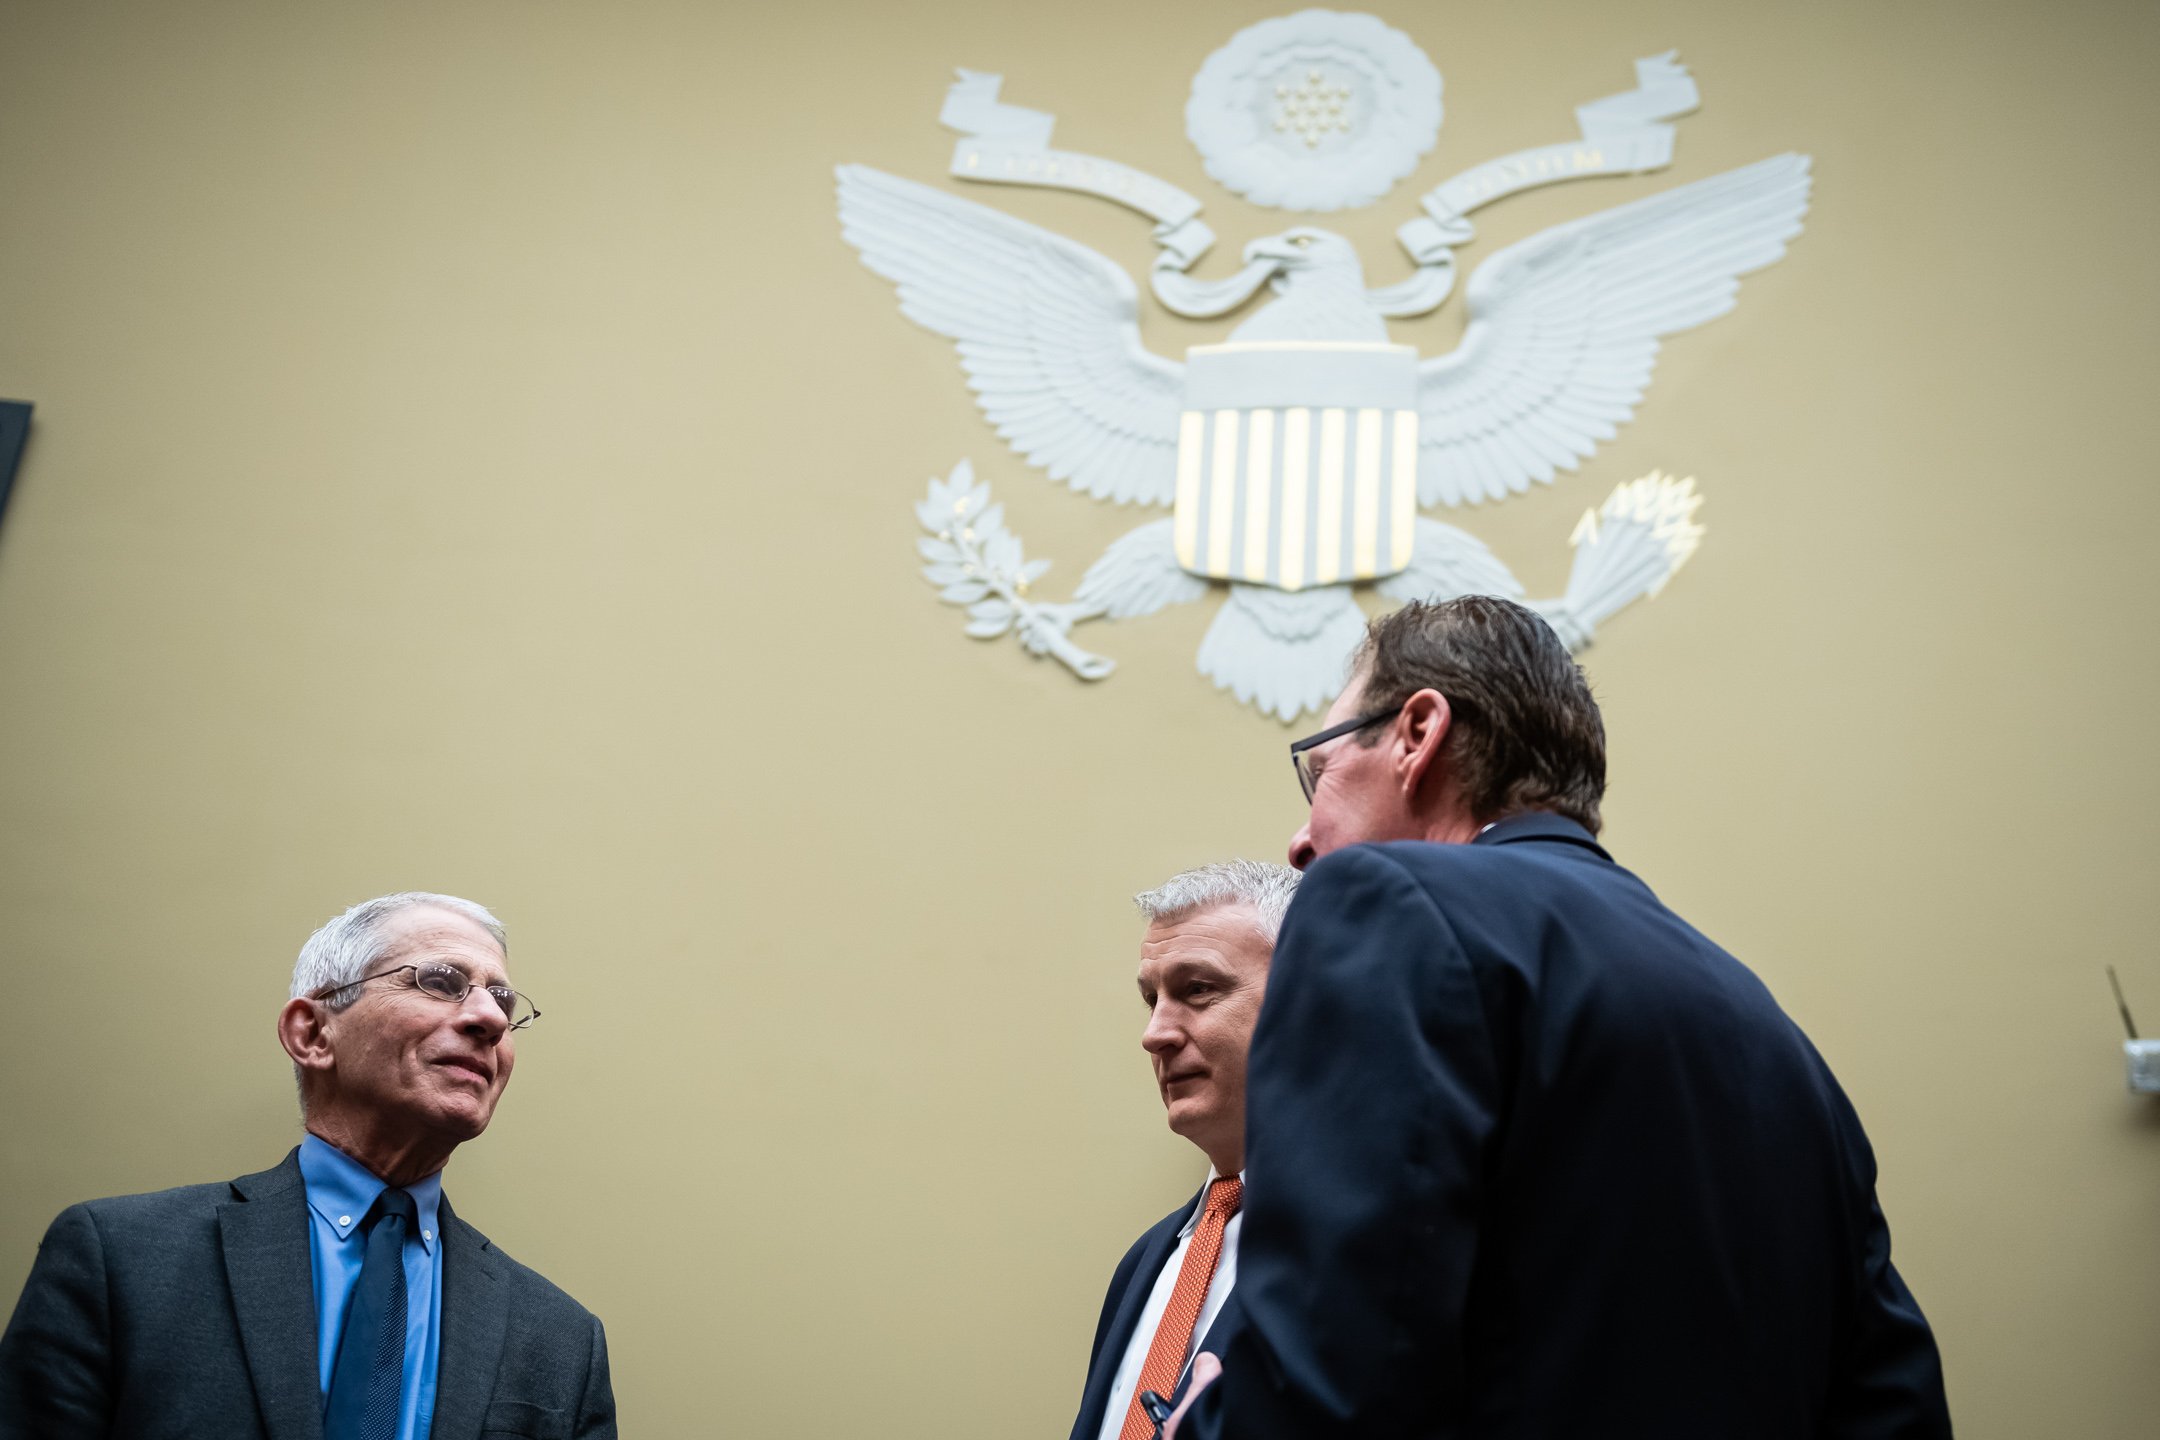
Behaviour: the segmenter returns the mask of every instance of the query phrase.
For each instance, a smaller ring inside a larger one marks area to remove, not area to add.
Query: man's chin
[[[1168,1102],[1167,1108],[1167,1123],[1172,1132],[1196,1144],[1200,1143],[1196,1136],[1207,1130],[1211,1112],[1208,1108],[1188,1100]]]
[[[493,1098],[464,1095],[453,1095],[440,1098],[427,1117],[429,1128],[448,1139],[461,1143],[478,1138],[490,1124],[495,1106]]]

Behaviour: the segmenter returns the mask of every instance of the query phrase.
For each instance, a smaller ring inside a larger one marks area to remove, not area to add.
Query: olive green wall
[[[460,1209],[607,1320],[629,1434],[1052,1436],[1068,1425],[1103,1284],[1125,1243],[1195,1185],[1202,1162],[1164,1129],[1140,1050],[1129,893],[1192,861],[1280,851],[1300,815],[1280,728],[1213,692],[1191,663],[1214,602],[1084,633],[1122,667],[1099,687],[962,635],[916,573],[910,506],[928,476],[973,455],[1060,594],[1133,517],[1052,486],[1001,447],[970,406],[947,344],[913,328],[837,237],[830,166],[851,159],[937,183],[952,140],[934,121],[952,65],[1005,72],[1011,101],[1057,112],[1060,144],[1136,163],[1203,196],[1226,252],[1290,222],[1214,187],[1181,135],[1191,71],[1236,28],[1289,5],[692,3],[8,3],[0,13],[0,394],[37,401],[36,428],[0,543],[0,1290],[13,1294],[49,1216],[77,1198],[226,1176],[275,1162],[297,1130],[272,1021],[299,941],[344,903],[410,885],[472,894],[509,921],[516,979],[545,1006],[495,1129],[451,1165]],[[1609,838],[1622,860],[1764,975],[1836,1066],[1874,1133],[1901,1264],[1938,1327],[1963,1435],[2143,1437],[2160,1411],[2160,1109],[2128,1098],[2100,964],[2111,959],[2160,1027],[2160,972],[2143,892],[2153,869],[2154,384],[2158,6],[1534,1],[1500,6],[1380,4],[1447,76],[1441,146],[1386,202],[1340,219],[1382,284],[1404,273],[1390,236],[1421,190],[1476,160],[1570,135],[1574,104],[1628,87],[1633,58],[1677,45],[1705,93],[1668,173],[1528,193],[1486,211],[1472,261],[1537,228],[1790,148],[1817,157],[1816,207],[1787,261],[1747,281],[1736,314],[1671,342],[1639,419],[1577,475],[1459,519],[1549,594],[1575,514],[1652,466],[1700,477],[1708,542],[1661,600],[1618,617],[1586,656],[1613,732]],[[1083,197],[1002,190],[979,198],[1146,266],[1146,222]],[[1225,331],[1149,312],[1145,332],[1164,353]],[[1459,302],[1395,334],[1435,351],[1460,332]]]

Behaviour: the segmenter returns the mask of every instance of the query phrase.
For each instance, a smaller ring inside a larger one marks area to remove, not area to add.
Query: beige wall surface
[[[1123,1246],[1197,1184],[1202,1162],[1164,1128],[1138,1041],[1131,892],[1192,861],[1280,851],[1300,814],[1278,726],[1218,695],[1191,664],[1215,601],[1083,633],[1121,665],[1101,686],[961,633],[918,576],[911,505],[928,476],[972,455],[1061,595],[1134,514],[1069,493],[1018,462],[973,411],[947,344],[910,325],[837,235],[830,167],[855,160],[950,188],[937,109],[953,65],[1004,72],[1009,100],[1058,113],[1060,144],[1137,164],[1203,197],[1226,256],[1291,222],[1215,187],[1181,134],[1191,72],[1258,4],[711,4],[711,0],[328,5],[10,0],[0,12],[0,393],[39,405],[0,543],[0,1283],[12,1296],[49,1217],[74,1199],[228,1176],[274,1163],[298,1132],[272,1020],[298,942],[345,903],[413,885],[474,895],[509,921],[516,980],[546,1008],[494,1130],[450,1167],[460,1209],[607,1320],[628,1434],[1052,1436],[1069,1425],[1102,1288]],[[1382,4],[1447,77],[1441,144],[1384,203],[1336,219],[1382,284],[1405,273],[1390,236],[1424,188],[1477,161],[1572,134],[1572,106],[1631,84],[1632,59],[1677,46],[1703,86],[1669,173],[1548,188],[1489,209],[1469,262],[1545,226],[1791,148],[1816,157],[1815,209],[1786,261],[1746,281],[1736,313],[1670,342],[1639,417],[1575,475],[1459,520],[1546,594],[1562,581],[1574,516],[1652,466],[1700,477],[1709,539],[1665,595],[1614,620],[1586,656],[1612,731],[1611,845],[1680,911],[1759,970],[1830,1058],[1872,1129],[1901,1265],[1936,1324],[1966,1437],[2144,1437],[2160,1410],[2160,1109],[2125,1095],[2105,960],[2160,1028],[2160,957],[2148,931],[2156,807],[2152,419],[2160,346],[2159,215],[2146,157],[2160,130],[2160,6],[1529,1],[1485,6]],[[1145,269],[1147,224],[1085,197],[1007,190],[973,195]],[[1163,354],[1226,332],[1149,308],[1144,333]],[[1461,332],[1459,302],[1394,334],[1433,353]]]

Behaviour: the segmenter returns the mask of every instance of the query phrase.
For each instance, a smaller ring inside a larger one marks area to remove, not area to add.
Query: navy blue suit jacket
[[[1654,1437],[1658,1440],[1781,1440],[1802,1437],[1948,1437],[1950,1429],[1934,1338],[1893,1266],[1864,1130],[1822,1059],[1753,974],[1674,915],[1571,821],[1536,813],[1504,821],[1468,845],[1359,845],[1325,858],[1307,873],[1279,939],[1249,1061],[1246,1207],[1236,1292],[1244,1315],[1220,1380],[1197,1401],[1181,1440],[1372,1437]]]
[[[1206,1191],[1205,1184],[1193,1198],[1145,1232],[1126,1253],[1114,1273],[1105,1298],[1093,1344],[1080,1408],[1071,1432],[1071,1440],[1094,1440],[1103,1423],[1108,1396],[1141,1314],[1186,1221],[1191,1218]],[[1219,1356],[1237,1326],[1237,1292],[1235,1288],[1194,1350],[1209,1350]],[[1182,1399],[1186,1377],[1182,1376],[1172,1402]]]

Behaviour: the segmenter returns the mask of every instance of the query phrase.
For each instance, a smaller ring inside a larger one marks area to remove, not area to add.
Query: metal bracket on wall
[[[0,516],[4,516],[6,504],[28,431],[33,406],[27,402],[0,401]]]
[[[2160,1040],[2140,1038],[2113,965],[2109,964],[2105,967],[2127,1036],[2124,1047],[2128,1070],[2129,1089],[2134,1093],[2160,1094]]]

